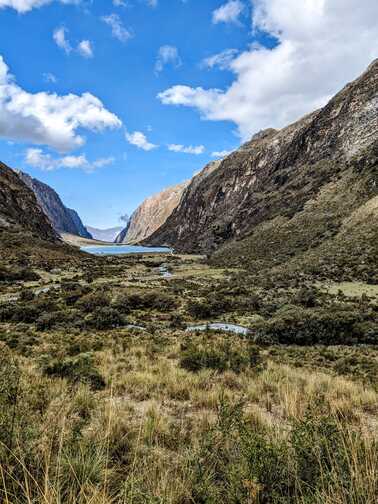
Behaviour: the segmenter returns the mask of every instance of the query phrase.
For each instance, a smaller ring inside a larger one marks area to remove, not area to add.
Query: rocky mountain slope
[[[136,243],[148,237],[164,224],[164,223],[179,203],[182,195],[189,182],[187,181],[164,190],[163,191],[148,198],[141,204],[131,216],[127,226],[116,238],[116,243]]]
[[[23,181],[16,172],[4,164],[0,162],[0,231],[23,232],[28,231],[42,239],[55,242],[58,241],[58,237],[45,214],[40,207],[34,194],[30,189]]]
[[[378,132],[378,60],[375,60],[360,78],[349,84],[322,109],[279,131],[269,130],[261,132],[221,162],[219,167],[200,181],[193,180],[182,197],[180,203],[167,220],[145,243],[152,245],[167,245],[183,252],[215,253],[214,258],[221,262],[235,261],[274,264],[284,261],[299,253],[308,253],[328,241],[338,239],[348,229],[350,236],[356,234],[355,216],[359,215],[371,231],[362,237],[364,241],[358,249],[369,250],[377,228],[377,209],[373,202],[377,196]],[[369,208],[368,214],[363,208]]]
[[[114,242],[117,237],[119,234],[123,229],[121,226],[107,229],[100,229],[89,226],[86,226],[87,231],[90,233],[93,238],[93,239],[105,242]]]
[[[49,219],[52,225],[57,232],[64,232],[84,237],[85,238],[91,238],[91,236],[84,226],[79,216],[76,211],[65,207],[58,194],[51,187],[28,175],[20,171],[19,175],[25,183],[35,194],[39,204]]]

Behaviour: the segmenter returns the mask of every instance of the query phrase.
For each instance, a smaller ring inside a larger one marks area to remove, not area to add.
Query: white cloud
[[[5,8],[11,8],[15,9],[18,13],[26,13],[34,8],[38,8],[48,4],[54,0],[0,0],[0,9]],[[60,0],[61,3],[66,4],[78,4],[82,0]]]
[[[56,83],[57,81],[57,79],[55,75],[49,72],[45,73],[44,72],[43,77],[44,81],[48,83]]]
[[[29,93],[16,84],[14,79],[9,73],[9,69],[0,55],[0,136],[8,139],[24,141],[47,145],[59,151],[64,152],[82,146],[86,140],[78,133],[78,129],[84,129],[100,132],[107,128],[119,128],[122,124],[120,119],[114,114],[107,110],[98,98],[87,92],[80,95],[71,94],[60,96],[54,93],[39,92],[35,93]]]
[[[228,120],[236,124],[243,139],[247,139],[256,132],[267,127],[281,127],[320,107],[348,82],[358,76],[378,54],[378,2],[374,0],[329,0],[254,0],[253,20],[254,30],[262,30],[277,38],[277,45],[273,48],[251,46],[229,64],[236,78],[227,90],[196,88],[179,85],[160,93],[159,97],[164,104],[183,105],[197,108],[203,118],[210,120]]]
[[[91,42],[88,40],[82,40],[78,45],[77,51],[84,57],[87,58],[92,58],[93,56],[93,50]]]
[[[190,146],[186,147],[182,145],[178,144],[171,144],[167,146],[169,151],[184,153],[198,155],[202,154],[205,150],[205,148],[203,145],[197,146]]]
[[[60,168],[77,169],[81,169],[87,172],[92,172],[99,168],[112,164],[114,161],[114,157],[100,158],[92,162],[89,162],[84,154],[77,156],[66,156],[58,158],[54,158],[49,154],[44,153],[40,148],[31,148],[26,151],[25,162],[29,165],[40,169],[44,171],[53,171]]]
[[[229,155],[233,151],[222,150],[224,151],[218,151],[212,152],[211,156],[215,158],[223,158]]]
[[[155,66],[155,72],[158,73],[162,71],[165,65],[170,64],[174,65],[175,67],[179,67],[182,63],[178,50],[175,46],[165,45],[159,48],[158,54]]]
[[[133,145],[143,150],[148,151],[149,151],[158,147],[158,146],[149,142],[146,137],[142,132],[136,131],[132,133],[125,132],[125,137],[128,142]]]
[[[240,0],[229,0],[228,2],[221,6],[213,12],[213,23],[215,24],[223,22],[226,23],[231,23],[229,22],[238,23],[239,18],[243,11],[245,6]]]
[[[218,67],[223,70],[225,69],[229,69],[231,63],[235,58],[238,53],[238,49],[227,49],[219,53],[206,58],[202,62],[202,66],[210,68]]]
[[[158,4],[158,0],[146,0],[148,5],[151,7],[156,7]]]
[[[53,34],[53,38],[57,45],[67,53],[65,54],[69,54],[74,50],[70,42],[67,37],[68,31],[65,27],[61,27],[54,30]],[[76,50],[82,57],[87,58],[93,58],[93,49],[91,41],[87,40],[83,40],[78,43]]]
[[[113,5],[117,7],[127,7],[127,4],[125,0],[113,0]]]
[[[72,51],[72,47],[70,43],[66,37],[66,33],[68,33],[67,29],[63,27],[62,27],[55,29],[53,33],[53,38],[56,44],[68,54]]]
[[[133,36],[131,32],[127,29],[124,26],[121,19],[118,14],[113,13],[107,16],[104,16],[101,18],[107,25],[111,27],[113,37],[124,43],[126,43]]]

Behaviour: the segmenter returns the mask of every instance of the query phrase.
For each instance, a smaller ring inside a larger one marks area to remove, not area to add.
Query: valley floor
[[[378,286],[355,282],[341,283],[262,280],[238,269],[224,269],[208,265],[201,256],[151,255],[78,259],[69,265],[52,268],[33,267],[10,273],[10,269],[1,272],[0,295],[0,503],[73,503],[157,503],[178,504],[201,503],[259,503],[374,504],[378,493],[378,357],[377,334]],[[252,330],[247,337],[219,332],[186,332],[187,326],[219,321],[242,325]]]

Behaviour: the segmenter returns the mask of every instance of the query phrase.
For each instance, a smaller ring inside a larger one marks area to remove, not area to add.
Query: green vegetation
[[[262,277],[252,271],[215,269],[196,257],[135,256],[103,258],[71,257],[57,269],[53,267],[56,252],[47,253],[42,265],[37,247],[27,267],[39,276],[3,281],[0,296],[0,501],[9,504],[89,504],[138,503],[185,504],[194,503],[311,504],[374,504],[378,489],[378,387],[378,308],[374,290],[341,285],[331,289],[317,278],[300,282],[290,277]],[[186,333],[187,324],[222,321],[250,327],[249,338],[213,331]],[[168,262],[172,277],[161,278],[155,265]]]

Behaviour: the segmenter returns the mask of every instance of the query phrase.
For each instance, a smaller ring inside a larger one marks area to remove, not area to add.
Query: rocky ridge
[[[18,174],[24,182],[35,194],[38,202],[44,212],[47,216],[55,230],[59,233],[64,232],[90,239],[93,237],[90,234],[86,229],[76,211],[66,207],[63,203],[56,191],[49,186],[23,172],[19,171]]]
[[[4,164],[0,162],[0,230],[10,231],[15,232],[20,231],[21,233],[30,232],[31,234],[48,241],[55,242],[60,239],[53,229],[47,217],[40,207],[33,192],[23,181],[16,172]]]
[[[227,262],[235,254],[238,260],[254,259],[261,260],[272,254],[271,261],[279,261],[317,246],[342,231],[344,221],[377,196],[378,122],[378,60],[375,60],[361,77],[349,84],[324,107],[281,130],[265,130],[221,161],[218,168],[202,178],[194,178],[184,193],[179,204],[161,227],[143,243],[150,245],[170,246],[181,252],[216,253],[215,257],[222,258],[222,250],[226,250]],[[248,247],[242,245],[248,242]]]
[[[161,227],[179,203],[183,193],[189,182],[187,181],[172,187],[170,187],[146,199],[136,210],[131,216],[127,225],[116,238],[115,242],[131,244],[139,242],[145,239],[155,232],[160,227]]]

